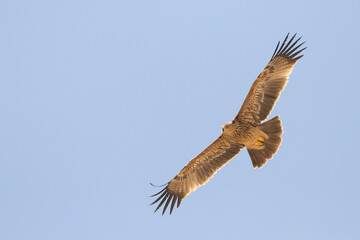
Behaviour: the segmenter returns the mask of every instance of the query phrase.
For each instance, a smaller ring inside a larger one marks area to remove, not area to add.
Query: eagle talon
[[[264,141],[265,141],[263,137],[260,137],[257,142],[256,145],[261,146],[263,145]]]

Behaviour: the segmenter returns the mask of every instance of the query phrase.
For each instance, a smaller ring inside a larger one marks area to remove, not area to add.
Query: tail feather
[[[267,159],[271,159],[273,156],[277,151],[282,141],[281,136],[283,132],[282,129],[281,121],[279,120],[279,116],[277,116],[265,122],[260,125],[259,124],[260,131],[261,130],[269,136],[269,138],[265,140],[264,145],[264,149],[247,149],[248,152],[252,161],[253,166],[254,168],[258,167],[260,168],[266,163]]]

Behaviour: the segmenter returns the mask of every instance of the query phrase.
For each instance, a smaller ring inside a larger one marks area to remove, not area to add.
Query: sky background
[[[359,97],[360,1],[97,1],[0,1],[0,240],[154,239],[360,239],[360,156],[360,102]],[[277,154],[261,169],[253,169],[249,156],[244,150],[202,187],[187,197],[171,216],[153,212],[150,196],[161,189],[150,186],[150,182],[160,185],[169,181],[194,157],[221,134],[221,125],[232,119],[238,111],[252,83],[270,59],[278,41],[283,40],[288,32],[302,35],[308,49],[295,67],[288,83],[270,117],[280,115],[284,127],[283,142]]]

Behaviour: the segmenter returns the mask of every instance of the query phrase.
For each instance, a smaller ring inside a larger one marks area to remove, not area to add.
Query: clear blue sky
[[[360,102],[359,98],[360,8],[358,1],[122,1],[0,1],[0,238],[6,240],[161,239],[360,239],[360,156]],[[277,155],[261,169],[253,169],[246,149],[221,170],[209,183],[187,197],[172,215],[153,214],[150,195],[159,190],[148,183],[163,184],[173,178],[186,163],[219,136],[222,125],[232,119],[239,109],[252,83],[268,62],[278,41],[283,39],[288,32],[302,35],[308,49],[295,67],[288,84],[271,116],[280,115],[284,128],[283,142]]]

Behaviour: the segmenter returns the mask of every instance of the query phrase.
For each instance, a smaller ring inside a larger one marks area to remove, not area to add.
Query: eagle
[[[170,215],[175,205],[179,207],[182,200],[188,195],[199,187],[205,184],[213,177],[216,172],[226,164],[240,152],[242,148],[246,147],[252,162],[253,168],[260,168],[270,159],[275,155],[282,141],[281,136],[283,132],[281,122],[278,116],[264,122],[268,117],[286,84],[294,66],[303,55],[299,55],[306,47],[301,48],[305,42],[299,43],[301,37],[294,40],[296,36],[295,33],[288,42],[289,33],[280,46],[280,40],[269,62],[265,68],[260,74],[252,85],[248,94],[243,104],[235,118],[228,123],[222,126],[222,133],[217,139],[198,155],[194,158],[159,192],[150,197],[157,197],[151,205],[158,203],[155,212],[163,206],[162,215],[170,205]]]

